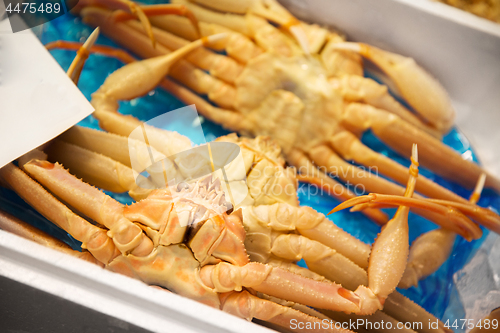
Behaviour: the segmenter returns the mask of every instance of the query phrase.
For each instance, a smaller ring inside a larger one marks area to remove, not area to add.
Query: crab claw
[[[145,94],[156,87],[163,78],[169,72],[170,68],[174,63],[193,50],[203,45],[207,45],[221,39],[226,38],[226,32],[202,38],[184,46],[171,53],[153,58],[128,64],[111,74],[104,83],[92,96],[92,103],[96,110],[94,114],[98,117],[99,112],[104,111],[116,111],[118,106],[117,101],[122,100],[128,100]]]
[[[376,64],[382,70],[390,77],[397,87],[401,95],[421,117],[443,134],[447,133],[453,125],[455,113],[450,100],[446,92],[439,82],[423,69],[411,58],[388,52],[366,44],[358,43],[338,43],[333,46],[337,49],[354,51]]]

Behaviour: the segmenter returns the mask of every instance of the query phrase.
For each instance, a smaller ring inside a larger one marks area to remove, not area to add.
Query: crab
[[[276,196],[273,192],[273,186],[281,187],[294,186],[294,181],[283,172],[284,161],[281,159],[279,145],[269,143],[269,139],[259,138],[255,141],[229,136],[218,140],[238,143],[246,154],[247,174],[260,185],[255,188],[249,188],[252,199],[243,210],[244,224],[249,232],[245,246],[250,253],[252,260],[287,268],[324,281],[324,276],[306,273],[292,263],[303,256],[313,270],[354,290],[360,285],[367,284],[366,272],[362,269],[367,267],[370,247],[343,233],[340,237],[343,241],[339,241],[339,229],[332,231],[333,226],[322,215],[304,207],[297,207],[297,194]],[[117,73],[111,75],[95,95],[94,99],[98,101],[97,116],[101,121],[101,125],[110,131],[124,135],[130,135],[130,129],[142,125],[137,120],[119,115],[116,111],[116,101],[121,98],[139,95],[152,89],[169,69],[176,57],[203,43],[198,42],[173,54],[126,66]],[[67,141],[91,150],[96,150],[106,155],[112,154],[116,159],[130,164],[129,155],[123,153],[128,143],[121,142],[122,149],[106,149],[103,143],[109,139],[107,134],[101,133],[97,134],[90,130],[75,127],[62,136],[62,141]],[[153,151],[157,148],[167,155],[191,147],[175,133],[155,132],[156,139],[152,140],[149,149]],[[84,178],[90,175],[79,174],[78,167],[84,171],[92,166],[84,163],[90,156],[80,149],[76,162],[66,158],[75,147],[71,148],[60,141],[52,151],[57,160],[64,160],[63,164],[70,165],[71,170]],[[480,231],[475,225],[465,221],[461,216],[444,207],[440,212],[455,218],[453,222],[444,225],[467,237],[474,238],[480,237]],[[395,318],[401,310],[396,307],[409,307],[422,318],[428,316],[422,309],[415,311],[412,304],[396,293],[387,302],[392,306]],[[266,248],[254,241],[254,235],[261,234],[263,229],[276,244]],[[314,247],[316,251],[282,252],[287,248],[292,249],[299,241]],[[132,180],[125,181],[116,179],[114,184],[130,184],[124,187],[133,194],[138,185]],[[140,82],[141,90],[130,90],[130,86],[122,83],[124,77],[131,77],[134,82]],[[155,63],[162,63],[164,67],[163,71],[154,70],[138,72],[137,68],[146,68]],[[337,244],[328,241],[317,242],[320,233],[337,237]],[[339,263],[343,268],[336,271],[331,269],[332,263]],[[286,216],[288,221],[276,229],[276,224],[283,224],[282,216]],[[173,142],[174,150],[161,142]],[[93,171],[94,179],[89,181],[95,183],[95,176],[99,174],[98,170]],[[402,316],[400,320],[407,321],[416,319]],[[264,171],[270,166],[274,168],[272,173]],[[118,172],[116,176],[127,175],[123,172]],[[102,183],[100,187],[107,188]],[[318,258],[317,253],[323,253]],[[267,154],[260,154],[264,150]]]

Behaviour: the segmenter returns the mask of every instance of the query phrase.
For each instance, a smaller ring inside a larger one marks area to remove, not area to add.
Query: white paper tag
[[[12,33],[8,20],[2,20],[0,26],[0,167],[55,137],[93,112],[91,105],[33,33],[29,30],[18,33]]]

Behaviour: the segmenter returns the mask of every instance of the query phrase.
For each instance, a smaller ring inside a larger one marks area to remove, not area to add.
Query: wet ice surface
[[[475,323],[483,318],[496,308],[500,307],[500,237],[494,233],[490,233],[474,257],[460,270],[454,274],[453,280],[465,312],[465,318],[470,319]],[[469,332],[470,329],[459,324],[459,328],[454,330],[457,332]],[[456,319],[460,322],[460,318],[456,317],[452,320]]]

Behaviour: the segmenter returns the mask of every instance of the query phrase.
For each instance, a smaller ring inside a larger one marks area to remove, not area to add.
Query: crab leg
[[[351,260],[359,266],[365,269],[368,265],[368,259],[371,247],[339,228],[323,215],[316,212],[308,207],[296,207],[286,204],[275,204],[273,205],[263,205],[255,207],[243,208],[244,223],[255,223],[277,231],[288,231],[297,230],[301,235],[317,241],[335,250]],[[267,252],[259,251],[261,254]]]
[[[478,179],[475,173],[482,172],[480,168],[471,162],[465,162],[460,156],[431,137],[417,130],[398,118],[387,117],[382,123],[379,119],[370,121],[375,125],[369,124],[377,135],[383,140],[399,152],[405,154],[409,148],[403,141],[410,140],[409,136],[416,137],[422,151],[422,164],[430,167],[443,176],[459,182],[466,186],[470,185],[469,179]],[[207,78],[200,80],[192,80],[189,78],[202,75],[197,73],[195,69],[184,64],[182,69],[186,69],[188,73],[194,73],[189,75],[181,75],[174,69],[173,73],[175,77],[195,90],[202,93],[209,93],[214,100],[229,108],[235,107],[231,104],[234,99],[229,97],[235,93],[227,86],[221,85],[210,80],[206,81],[208,84],[203,84]],[[344,122],[346,125],[359,127],[359,121],[350,119],[351,116],[364,118],[363,124],[367,123],[367,118],[382,117],[373,114],[372,109],[366,110],[355,110],[364,108],[357,104],[351,104],[346,111],[344,118]],[[118,36],[127,36],[127,38],[123,38],[123,42],[127,44],[127,39],[132,34],[117,30],[126,28],[115,25],[107,34],[111,33],[117,38],[121,38]],[[221,113],[216,112],[220,110],[206,107],[211,111],[207,114],[213,119],[222,119]],[[469,170],[465,177],[457,175],[456,168],[463,164]],[[491,177],[487,182],[487,186],[494,187],[500,189],[500,183]],[[393,133],[387,135],[388,131],[392,132],[396,130],[402,139],[395,142]],[[442,161],[442,156],[447,156],[452,163],[444,164],[435,161]],[[194,96],[186,96],[186,91],[184,91],[184,100],[194,101]],[[429,193],[435,190],[436,186],[431,187],[425,192]],[[238,129],[234,125],[226,124],[231,129]],[[211,90],[207,90],[201,87],[200,84],[211,88]],[[148,45],[143,45],[139,50],[146,50]],[[396,173],[401,175],[401,168],[398,169]],[[400,131],[393,126],[398,126],[402,127]],[[146,57],[151,56],[151,54],[142,54]],[[126,47],[133,47],[133,45],[126,45]],[[174,47],[177,45],[171,44],[169,45]],[[235,118],[234,112],[231,116]],[[146,44],[143,39],[142,44]],[[134,40],[135,45],[138,41]],[[175,90],[174,87],[169,90]]]
[[[145,198],[155,186],[152,182],[140,174],[135,177],[133,170],[129,167],[108,157],[62,141],[56,140],[46,150],[50,159],[61,163],[67,167],[72,173],[86,182],[105,190],[112,191],[117,193],[128,192],[134,199],[139,200]]]
[[[133,146],[135,151],[139,152],[144,151],[151,152],[155,160],[159,160],[166,157],[153,147],[146,145],[144,142],[116,134],[79,126],[74,126],[59,136],[58,139],[63,141],[106,156],[129,167],[132,167],[130,158],[129,147]]]
[[[210,71],[210,74],[229,83],[234,82],[243,69],[241,64],[229,57],[223,56],[207,49],[202,47],[199,47],[184,58],[201,69]],[[176,50],[190,43],[188,40],[179,37],[166,31],[153,27],[153,32],[155,37],[159,43],[169,50]],[[127,23],[127,27],[132,28],[140,33],[140,26],[137,21],[131,21]],[[144,59],[151,56],[144,56]],[[151,52],[146,50],[142,52]]]
[[[442,134],[425,124],[412,113],[393,98],[388,92],[387,86],[381,85],[371,79],[356,75],[345,75],[338,79],[336,78],[329,80],[333,87],[338,90],[347,102],[354,102],[365,103],[392,113],[397,115],[402,119],[435,137],[441,140]]]
[[[112,15],[112,20],[118,22],[131,19],[137,17],[140,21],[143,28],[149,37],[154,48],[156,42],[151,30],[151,24],[147,16],[164,15],[180,15],[188,19],[195,32],[196,36],[199,36],[199,29],[197,20],[191,12],[183,5],[167,4],[163,4],[151,6],[141,6],[130,0],[83,0],[85,1],[80,1],[74,9],[73,12],[79,14],[82,9],[89,6],[103,7],[115,10]]]
[[[154,48],[155,42],[154,38],[151,32],[151,25],[146,15],[143,11],[141,7],[132,1],[128,0],[102,0],[97,1],[93,0],[85,0],[79,4],[79,6],[75,7],[75,13],[83,6],[89,6],[96,5],[130,12],[133,16],[138,18],[141,22],[152,43]]]
[[[200,94],[207,94],[209,98],[223,107],[234,108],[233,104],[236,92],[233,86],[217,79],[216,76],[209,75],[184,60],[179,60],[176,64],[172,64],[172,68],[160,68],[160,64],[146,63],[140,66],[148,66],[154,69],[154,73],[163,73],[165,77],[167,72],[174,78]],[[151,47],[141,32],[133,28],[135,22],[129,22],[126,24],[116,24],[106,19],[107,12],[99,9],[92,8],[84,9],[84,14],[90,12],[86,18],[92,20],[91,24],[99,24],[102,30],[106,35],[111,36],[119,43],[128,48],[137,48],[137,52],[141,57],[146,58],[155,57],[163,55],[171,54],[171,51],[162,44],[158,44],[156,48]],[[194,55],[187,55],[203,69],[207,69],[210,67],[211,72],[218,73],[224,79],[229,80],[234,79],[237,74],[241,71],[241,67],[235,62],[223,56],[214,54],[205,49],[194,50]],[[184,42],[177,40],[170,41],[169,46],[189,45]],[[157,85],[159,80],[151,78],[150,90]],[[161,40],[165,39],[165,33],[160,35],[155,28],[155,36],[159,36]],[[136,67],[130,67],[130,73],[138,68]],[[211,43],[217,40],[210,35]],[[171,59],[179,57],[179,55],[173,55]],[[130,92],[130,96],[135,97],[134,93]],[[110,85],[114,82],[110,78]]]
[[[237,31],[244,33],[252,32],[251,28],[246,27],[247,23],[246,21],[250,16],[257,15],[278,24],[283,28],[289,31],[292,36],[294,37],[305,53],[309,53],[309,42],[306,34],[300,22],[275,0],[250,0],[238,2],[226,1],[221,2],[215,1],[196,0],[196,2],[203,5],[204,7],[192,4],[190,1],[180,0],[174,0],[173,3],[182,4],[186,5],[195,15],[201,21],[212,23],[220,24]],[[225,24],[231,20],[242,30],[233,29],[233,27]],[[206,9],[206,7],[222,10],[227,13],[221,14],[218,12]],[[228,13],[246,14],[244,15],[233,15]]]
[[[407,175],[407,168],[406,168],[384,155],[375,152],[366,146],[354,135],[347,131],[341,131],[333,136],[330,140],[330,142],[335,151],[341,155],[346,160],[353,160],[357,163],[376,170],[401,184],[403,184]],[[421,176],[417,178],[416,191],[426,196],[434,198],[466,203],[468,201],[447,189],[437,184],[425,177]],[[380,193],[385,193],[385,191],[380,191]]]
[[[45,190],[42,186],[32,179],[24,172],[12,164],[9,164],[0,169],[0,175],[7,184],[27,202],[35,208],[39,212],[61,228],[83,243],[83,247],[88,249],[99,261],[106,264],[116,257],[119,253],[111,240],[106,234],[106,231],[91,224],[74,213],[63,204]]]
[[[123,206],[97,189],[83,182],[71,175],[63,168],[59,164],[55,164],[45,161],[34,160],[24,165],[24,169],[33,177],[47,188],[53,193],[76,209],[109,229],[108,235],[113,238],[113,241],[119,251],[123,253],[131,253],[139,256],[149,254],[152,250],[152,241],[144,235],[141,229],[123,216]]]
[[[415,63],[413,59],[385,51],[365,44],[357,43],[339,43],[334,46],[337,49],[348,50],[357,52],[377,65],[394,81],[404,99],[426,120],[442,133],[447,133],[453,125],[455,114],[447,93],[441,85],[430,75]],[[426,99],[421,97],[426,95]]]
[[[456,234],[446,229],[439,228],[423,234],[417,238],[411,246],[407,268],[398,286],[401,288],[407,288],[418,285],[418,281],[430,275],[440,268],[445,261],[449,258],[456,240]],[[470,197],[469,202],[472,204],[476,204],[480,197],[485,179],[484,173],[479,179],[475,189]]]
[[[435,272],[449,257],[452,251],[456,239],[456,235],[454,232],[441,228],[439,228],[423,234],[416,239],[411,245],[407,268],[398,286],[398,287],[406,289],[412,286],[417,286],[419,281],[420,280]]]
[[[322,319],[316,317],[297,310],[291,307],[281,305],[269,300],[259,298],[246,291],[221,294],[221,306],[222,310],[229,313],[245,319],[250,320],[254,318],[275,324],[286,329],[290,329],[292,323],[310,323],[313,329],[300,329],[293,330],[299,332],[330,332],[347,333],[352,331],[341,329],[324,329],[324,325]],[[310,308],[304,306],[300,310],[306,310]]]
[[[71,64],[67,72],[67,74],[70,78],[75,84],[78,82],[84,64],[89,54],[89,50],[94,44],[98,37],[99,33],[99,28],[97,27],[91,34],[82,46],[77,51],[77,55]]]
[[[197,19],[184,5],[168,4],[157,4],[159,5],[139,6],[142,11],[143,15],[147,18],[152,16],[165,15],[178,15],[186,17],[190,22],[192,26],[196,32],[196,38],[199,38],[201,34],[200,33]],[[136,17],[134,15],[123,11],[118,11],[113,14],[115,21],[118,22],[134,19]],[[143,25],[147,33],[152,35],[151,26]],[[142,14],[139,18],[142,23]],[[152,38],[154,39],[154,35]]]
[[[348,259],[334,250],[318,242],[300,235],[290,234],[280,234],[272,241],[271,253],[278,257],[290,260],[297,261],[304,259],[309,269],[325,277],[330,280],[342,284],[346,289],[354,290],[360,285],[365,285],[367,281],[366,271],[360,267],[354,264]]]
[[[103,263],[97,260],[91,253],[86,251],[82,252],[76,251],[72,249],[66,244],[27,223],[7,213],[0,210],[0,229],[7,231],[42,245],[73,256],[98,265],[103,266]]]
[[[395,289],[404,272],[409,250],[408,231],[408,219],[409,207],[400,205],[393,219],[388,222],[382,229],[375,242],[372,247],[368,269],[368,288],[362,285],[356,289],[356,294],[360,295],[361,299],[361,310],[360,314],[372,314],[376,308],[381,309],[386,299]],[[412,163],[409,170],[410,175],[405,193],[405,197],[412,197],[418,175],[418,160],[417,146],[413,144],[412,155]]]
[[[449,201],[417,198],[404,198],[399,196],[387,195],[381,195],[372,193],[366,196],[356,198],[357,202],[361,204],[372,202],[376,204],[376,206],[385,205],[406,205],[412,207],[418,207],[424,209],[428,209],[440,214],[452,216],[452,215],[457,214],[469,217],[485,227],[498,233],[500,232],[500,216],[488,209],[480,207],[476,205],[468,204],[463,204]],[[474,237],[481,237],[480,227],[475,226],[470,231]],[[467,223],[462,227],[473,226],[473,224]],[[341,210],[343,204],[341,204]]]
[[[421,152],[422,165],[426,167],[445,178],[452,180],[468,188],[473,188],[478,178],[484,171],[476,164],[470,161],[464,160],[460,155],[431,136],[423,132],[411,125],[403,121],[398,117],[372,107],[367,105],[352,103],[346,109],[343,115],[342,122],[345,125],[358,131],[363,131],[370,128],[376,136],[389,146],[402,155],[409,157],[407,151],[413,142],[419,145]],[[487,174],[485,186],[490,187],[497,191],[500,191],[500,181]]]
[[[342,184],[336,181],[317,168],[304,153],[297,149],[294,149],[286,155],[288,162],[299,170],[297,177],[298,180],[318,186],[324,191],[330,195],[342,201],[355,197],[356,195]],[[379,210],[363,210],[363,213],[378,224],[385,224],[388,220],[387,215]]]

